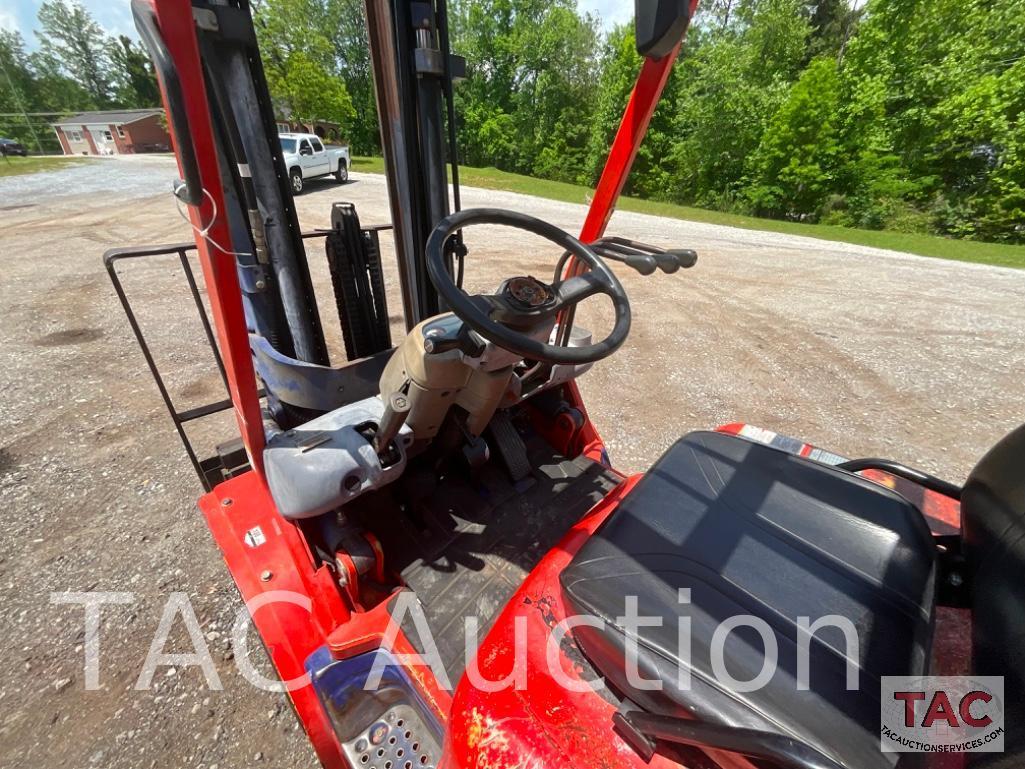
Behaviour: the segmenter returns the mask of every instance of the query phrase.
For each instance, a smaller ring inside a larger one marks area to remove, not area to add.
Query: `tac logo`
[[[995,676],[901,677],[901,676],[882,677],[880,746],[883,752],[1002,752],[1004,748],[1004,678]]]

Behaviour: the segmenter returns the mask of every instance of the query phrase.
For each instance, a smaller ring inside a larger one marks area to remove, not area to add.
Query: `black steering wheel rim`
[[[484,338],[527,359],[554,364],[578,365],[595,362],[609,356],[623,344],[630,330],[631,312],[626,292],[607,264],[584,244],[558,227],[526,214],[495,208],[473,208],[455,213],[440,221],[431,234],[426,245],[426,257],[428,273],[434,285],[453,313]],[[598,343],[577,347],[569,347],[541,342],[496,321],[483,311],[478,303],[456,284],[446,267],[444,255],[445,242],[456,231],[476,224],[497,224],[531,232],[558,245],[588,265],[602,286],[602,292],[612,300],[615,313],[614,327],[607,337]]]

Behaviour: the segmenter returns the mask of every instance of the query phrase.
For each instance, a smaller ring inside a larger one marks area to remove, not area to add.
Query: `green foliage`
[[[138,44],[123,35],[116,39],[107,35],[80,4],[63,0],[45,0],[39,9],[40,49],[32,54],[26,53],[24,39],[16,32],[0,29],[0,114],[0,134],[14,138],[33,150],[57,154],[62,150],[47,120],[51,116],[95,109],[157,106],[160,102],[159,91],[149,58]]]
[[[627,182],[627,192],[656,200],[788,220],[1025,244],[1025,14],[1018,0],[711,0],[701,5]],[[459,161],[562,182],[596,183],[641,63],[630,24],[600,34],[597,20],[578,11],[575,0],[449,0],[453,52],[466,56],[469,76],[456,86]],[[377,153],[379,138],[362,0],[258,0],[254,5],[258,37],[272,94],[280,109],[298,120],[323,119],[341,123],[356,153]],[[28,56],[18,35],[0,30],[0,57],[11,82],[0,82],[0,107],[4,112],[73,110],[155,103],[152,74],[139,48],[126,40],[109,40],[75,0],[45,0],[40,11],[42,49]],[[1,126],[21,141],[32,140],[27,126]]]
[[[343,124],[355,115],[351,99],[343,82],[328,71],[319,63],[302,51],[296,51],[281,59],[279,66],[268,72],[268,81],[273,96],[287,107],[287,114],[293,119],[304,122],[322,120]]]
[[[852,160],[844,179],[856,222],[882,227],[888,226],[888,213],[905,205],[927,215],[929,229],[946,235],[1025,243],[1025,231],[1021,227],[1021,156],[1023,143],[1025,23],[1020,0],[871,0],[856,35],[849,42],[841,70],[844,135]]]
[[[798,219],[819,209],[834,186],[840,153],[837,119],[839,92],[839,79],[835,60],[828,58],[814,59],[790,91],[786,100],[769,122],[757,150],[751,155],[752,180],[745,192],[759,214]]]
[[[88,96],[91,108],[104,109],[114,105],[114,97],[111,86],[113,72],[108,39],[100,26],[82,6],[73,0],[69,3],[64,0],[44,0],[38,13],[38,19],[41,27],[40,42],[40,60],[42,65],[54,74],[60,73],[77,83]]]
[[[790,81],[799,70],[810,29],[799,0],[746,0],[731,7],[729,15],[710,9],[711,17],[699,17],[697,28],[690,34],[687,49],[677,69],[674,117],[672,123],[673,142],[669,155],[669,199],[724,209],[745,209],[743,190],[751,156],[757,150],[770,120],[787,97]]]
[[[1025,131],[1020,120],[1025,111],[1025,20],[1020,0],[803,0],[714,0],[701,5],[626,186],[629,193],[656,199],[801,221],[826,221],[847,226],[1025,243]],[[462,0],[455,5],[456,47],[470,62],[470,77],[458,89],[460,146],[466,163],[594,185],[641,63],[630,26],[612,29],[596,47],[590,22],[562,0],[545,6],[536,0]]]
[[[34,86],[34,77],[27,65],[27,59],[24,49],[24,42],[19,33],[0,28],[0,112],[17,114],[27,110],[27,105],[31,104],[31,96]],[[36,148],[36,140],[31,128],[23,119],[4,120],[0,117],[0,134],[14,139],[29,147]]]
[[[467,58],[468,78],[457,86],[457,105],[462,119],[459,128],[461,158],[471,164],[487,165],[564,180],[576,179],[586,159],[598,77],[599,36],[595,19],[577,14],[573,0],[464,0],[451,7],[453,50]]]
[[[321,120],[347,125],[357,114],[341,73],[340,61],[335,47],[328,34],[337,20],[341,5],[323,0],[264,0],[257,6],[255,22],[269,88],[278,110],[286,117],[303,122]]]
[[[353,151],[365,153],[379,152],[380,142],[373,79],[371,70],[364,7],[362,0],[327,0],[327,9],[330,22],[330,39],[339,71],[353,104],[354,116],[345,125]]]
[[[160,105],[160,94],[153,67],[148,55],[143,48],[124,35],[120,35],[109,47],[109,53],[114,81],[115,102],[120,106],[129,107],[151,107]]]

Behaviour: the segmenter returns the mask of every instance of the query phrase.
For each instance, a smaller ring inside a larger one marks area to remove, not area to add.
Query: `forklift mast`
[[[131,0],[137,27],[157,69],[181,177],[173,189],[192,225],[224,379],[245,450],[222,479],[214,479],[199,505],[246,605],[282,591],[303,596],[310,604],[270,603],[250,611],[282,682],[296,682],[327,668],[325,656],[362,652],[345,644],[362,642],[350,620],[372,635],[384,613],[360,611],[359,595],[347,593],[380,545],[370,540],[348,543],[348,529],[315,531],[318,519],[287,520],[271,493],[263,460],[267,437],[354,402],[377,398],[383,368],[391,357],[376,230],[363,227],[351,206],[334,207],[331,232],[301,233],[248,0]],[[451,82],[463,74],[464,64],[449,53],[446,0],[364,0],[406,327],[445,310],[427,272],[426,243],[435,225],[460,206]],[[601,239],[667,80],[696,0],[636,0],[638,49],[644,59],[578,239],[589,245]],[[325,234],[327,262],[340,311],[348,361],[330,361],[303,243]],[[349,766],[331,719],[312,685],[289,689],[291,701],[323,766]],[[578,454],[595,462],[606,462],[603,443],[588,418],[575,383],[569,379],[561,391],[580,421],[568,416]],[[455,231],[440,259],[457,285],[461,280],[464,249]],[[636,254],[630,243],[608,239],[609,258],[633,259],[653,272],[656,257]],[[452,696],[426,678],[417,681],[440,715],[449,711]],[[184,441],[184,414],[175,414],[148,352],[146,357]],[[392,650],[396,655],[416,653],[402,636]],[[191,412],[214,413],[218,404]],[[384,584],[383,568],[371,580]],[[448,165],[454,187],[449,198]],[[580,268],[571,258],[566,272]]]
[[[262,395],[276,420],[287,427],[301,423],[310,413],[278,402],[276,384],[337,382],[347,363],[330,361],[284,159],[248,0],[132,0],[133,16],[160,80],[181,176],[173,190],[191,219],[231,400],[251,467],[262,477],[265,431]],[[446,309],[427,274],[425,247],[434,225],[460,207],[452,82],[465,75],[465,61],[450,53],[447,0],[365,0],[365,11],[406,329]],[[602,236],[664,87],[696,0],[636,0],[638,49],[645,57],[579,237],[590,244]],[[347,296],[364,296],[361,290],[338,292],[339,275],[367,271],[371,310],[363,330],[383,327],[377,293],[381,284],[379,265],[333,254],[329,238],[328,257],[344,326]],[[390,346],[385,330],[376,343],[348,345],[349,338],[366,340],[366,334],[346,335],[351,366],[372,360],[361,356]],[[465,248],[457,231],[446,244],[446,267],[461,284]],[[364,233],[378,259],[377,233]],[[356,216],[340,215],[332,218],[351,228]],[[369,381],[373,366],[365,366],[358,376]],[[340,233],[335,243],[358,241]],[[570,259],[568,271],[580,268]],[[367,309],[352,308],[355,317]]]
[[[366,0],[368,32],[392,216],[407,329],[442,311],[440,300],[427,275],[425,248],[430,232],[439,221],[451,213],[446,164],[451,164],[455,210],[459,210],[459,190],[452,82],[465,74],[465,60],[450,53],[446,0],[427,2],[397,2],[393,0]],[[454,255],[461,260],[464,255],[460,241],[452,245]]]

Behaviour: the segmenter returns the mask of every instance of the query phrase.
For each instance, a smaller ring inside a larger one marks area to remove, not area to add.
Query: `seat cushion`
[[[897,758],[879,750],[880,676],[927,673],[934,619],[935,546],[923,515],[903,497],[861,477],[735,436],[699,431],[680,440],[658,461],[575,556],[560,577],[565,598],[574,613],[600,617],[603,627],[578,626],[573,634],[594,665],[619,692],[650,712],[694,716],[711,722],[773,731],[797,737],[853,769],[891,767]],[[726,675],[715,676],[711,648],[717,625],[740,614],[757,618],[778,648],[778,666],[767,684],[752,692],[732,681],[756,679],[765,661],[763,636],[750,627],[736,627],[720,646]],[[857,642],[850,646],[841,630],[828,626],[815,633],[807,649],[809,691],[798,691],[798,617],[815,622],[832,614],[847,619],[857,631]],[[627,596],[636,596],[638,614],[660,619],[661,625],[634,628],[641,677],[661,682],[660,692],[627,677],[627,642],[623,619]],[[690,660],[679,642],[681,618],[690,622]],[[848,665],[857,673],[857,691],[846,691]],[[690,686],[681,685],[679,669],[690,671]]]
[[[987,453],[970,473],[964,487],[961,504],[963,537],[972,589],[973,629],[973,674],[1004,676],[1004,717],[1007,724],[1021,723],[1025,716],[1025,551],[1025,428],[1025,424],[1011,432]],[[1025,733],[1020,728],[1007,730],[1004,755],[981,753],[971,754],[971,764],[1016,767],[1025,766]]]

